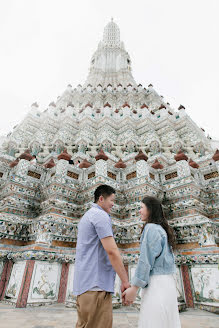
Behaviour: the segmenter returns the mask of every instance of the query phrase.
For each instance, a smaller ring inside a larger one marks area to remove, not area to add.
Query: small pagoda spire
[[[111,108],[111,105],[107,102],[104,106],[104,108],[107,107]]]
[[[126,107],[130,108],[130,105],[126,102],[125,102],[122,107],[125,108]]]
[[[215,152],[215,153],[212,158],[214,161],[218,161],[219,159],[219,152],[218,148]]]
[[[141,109],[146,108],[148,109],[148,106],[144,103],[141,107]]]
[[[19,162],[19,158],[16,158],[15,160],[11,162],[9,166],[11,167],[9,168],[12,168],[16,166]]]
[[[92,104],[88,103],[85,105],[85,109],[87,107],[91,107],[92,108],[93,107]]]
[[[125,168],[128,166],[122,161],[121,157],[120,159],[114,166],[117,168]]]
[[[23,152],[25,153],[22,153],[19,157],[20,159],[24,159],[28,161],[29,161],[34,157],[30,154],[30,150],[28,149]]]
[[[91,163],[86,160],[88,159],[84,159],[83,161],[79,166],[79,168],[88,168],[93,165]]]
[[[67,107],[73,107],[75,106],[71,103],[73,102],[69,102],[67,105]]]
[[[46,168],[52,168],[56,165],[53,159],[51,158],[49,162],[48,162],[43,166]]]
[[[68,153],[66,148],[65,148],[62,153],[58,156],[58,160],[62,160],[61,159],[69,161],[71,159],[71,155],[69,154]]]
[[[37,102],[34,102],[31,106],[31,107],[35,107],[38,108],[39,106]]]
[[[189,165],[194,168],[199,168],[199,166],[196,162],[191,159],[189,161]]]
[[[148,159],[148,157],[144,154],[142,150],[140,150],[138,154],[135,156],[135,160],[138,161],[142,160],[147,161]]]
[[[182,150],[179,150],[178,152],[174,157],[176,161],[186,160],[187,162],[188,158],[184,153]]]
[[[96,161],[100,160],[101,159],[105,161],[109,160],[108,159],[108,157],[104,152],[102,148],[101,148],[99,152],[95,157]]]
[[[52,101],[51,103],[50,101],[49,107],[56,107],[56,105],[54,101]]]
[[[157,160],[159,159],[155,159],[154,163],[151,165],[152,168],[157,169],[163,169],[163,165]]]

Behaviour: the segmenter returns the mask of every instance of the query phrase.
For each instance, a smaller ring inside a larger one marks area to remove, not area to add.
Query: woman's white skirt
[[[177,297],[176,286],[174,278],[174,275],[151,275],[150,280],[148,287],[142,290],[142,295],[140,312],[138,328],[181,328],[179,316]]]

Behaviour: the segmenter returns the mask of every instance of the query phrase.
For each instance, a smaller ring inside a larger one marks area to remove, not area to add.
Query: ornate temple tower
[[[60,302],[74,305],[75,300],[72,291],[75,249],[77,238],[77,225],[84,212],[90,207],[96,187],[104,182],[116,188],[116,201],[112,214],[114,235],[130,277],[134,272],[139,252],[139,239],[141,224],[138,212],[141,200],[146,195],[154,195],[162,201],[167,218],[175,230],[177,237],[177,248],[175,254],[177,269],[176,281],[178,292],[179,308],[199,307],[215,312],[218,307],[218,250],[219,186],[219,151],[213,148],[210,139],[206,137],[204,131],[193,122],[182,105],[176,110],[157,93],[151,84],[146,88],[134,81],[131,69],[131,60],[120,39],[120,31],[115,22],[110,21],[104,29],[103,38],[91,59],[89,73],[85,83],[74,88],[70,84],[56,102],[51,102],[47,108],[40,110],[37,103],[33,103],[28,114],[3,141],[0,151],[0,296],[2,301],[16,304],[17,307],[54,302]],[[113,300],[115,306],[121,306],[120,283],[117,276],[116,283],[116,291]],[[139,306],[141,293],[135,304]],[[37,162],[32,161],[35,154]]]
[[[104,30],[103,40],[99,43],[97,51],[93,55],[91,60],[91,64],[89,74],[84,86],[93,85],[91,86],[96,87],[99,85],[106,88],[109,84],[114,88],[121,84],[125,86],[129,85],[136,86],[134,79],[131,73],[131,61],[129,55],[125,50],[123,42],[120,41],[120,31],[117,25],[113,22],[113,18],[110,23],[108,23]]]

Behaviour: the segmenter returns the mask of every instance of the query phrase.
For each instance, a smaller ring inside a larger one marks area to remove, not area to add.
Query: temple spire
[[[92,57],[91,62],[89,73],[86,81],[84,86],[88,86],[89,84],[95,87],[96,86],[101,85],[106,88],[109,84],[116,88],[120,84],[125,87],[129,85],[136,86],[136,83],[132,75],[131,70],[131,60],[129,55],[120,39],[120,30],[118,26],[111,17],[111,21],[105,26],[102,41],[99,42],[98,48]]]
[[[120,31],[118,26],[113,20],[113,18],[111,18],[111,22],[109,22],[106,26],[104,30],[103,39],[103,43],[105,46],[112,47],[120,47]]]

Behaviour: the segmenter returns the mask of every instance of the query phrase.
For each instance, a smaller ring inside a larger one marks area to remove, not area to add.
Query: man
[[[77,303],[78,321],[75,328],[112,328],[112,323],[113,319],[112,312],[112,294],[114,290],[115,275],[118,274],[121,280],[121,292],[123,292],[130,286],[125,268],[123,264],[122,259],[114,239],[113,235],[111,219],[109,214],[114,204],[115,194],[115,190],[111,187],[107,185],[101,185],[95,191],[94,195],[95,201],[91,208],[82,217],[78,226],[78,233],[76,253],[73,294],[77,297]]]

